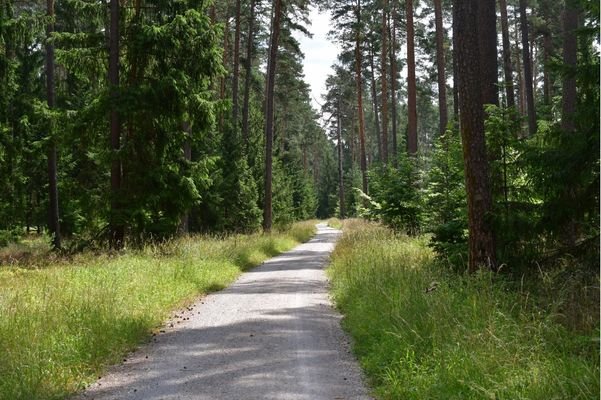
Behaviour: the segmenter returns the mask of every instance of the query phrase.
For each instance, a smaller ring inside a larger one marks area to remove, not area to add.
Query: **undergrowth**
[[[161,245],[115,255],[84,254],[52,265],[31,263],[0,267],[0,400],[36,400],[61,399],[76,392],[95,379],[107,365],[117,362],[161,325],[171,310],[185,305],[202,294],[224,288],[244,270],[309,239],[315,232],[315,221],[295,224],[288,230],[267,235],[239,235],[222,238],[201,236],[183,238]]]
[[[599,397],[599,329],[577,331],[568,329],[553,313],[554,306],[542,307],[535,294],[518,290],[508,277],[485,272],[469,275],[453,273],[437,264],[425,238],[413,238],[397,234],[378,225],[353,220],[345,222],[344,233],[334,252],[332,265],[329,269],[335,302],[344,315],[344,326],[354,339],[354,350],[373,385],[376,397],[383,399],[591,399]],[[590,312],[598,313],[598,307]]]

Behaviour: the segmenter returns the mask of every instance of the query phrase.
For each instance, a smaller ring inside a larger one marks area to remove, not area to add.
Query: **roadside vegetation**
[[[119,362],[125,354],[150,337],[173,310],[190,303],[200,295],[224,288],[243,271],[310,238],[315,232],[315,221],[295,223],[290,229],[269,234],[235,235],[226,237],[192,236],[134,251],[126,251],[112,255],[87,253],[80,254],[69,260],[56,258],[50,263],[45,262],[39,249],[38,253],[11,266],[0,266],[0,400],[61,399],[77,391],[97,378],[107,365]]]
[[[436,259],[426,237],[411,237],[396,233],[378,224],[357,220],[347,220],[343,235],[334,252],[329,274],[332,280],[335,302],[344,315],[344,327],[354,338],[354,349],[378,399],[593,399],[599,396],[598,287],[567,288],[562,291],[544,289],[556,284],[549,275],[541,275],[536,282],[518,283],[511,277],[482,270],[474,274],[452,272]],[[585,307],[589,317],[575,321],[561,311],[570,308]]]
[[[327,223],[329,227],[331,227],[337,229],[341,229],[343,226],[343,222],[339,219],[335,217],[328,219]]]

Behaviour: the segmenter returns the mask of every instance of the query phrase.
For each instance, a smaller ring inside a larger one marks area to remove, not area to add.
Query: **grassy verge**
[[[206,237],[193,237],[181,239],[168,244],[117,256],[99,255],[82,255],[68,262],[39,269],[32,265],[28,268],[0,267],[0,400],[61,399],[75,392],[93,380],[109,364],[118,362],[125,352],[133,349],[165,320],[171,310],[189,303],[200,294],[221,289],[233,281],[243,270],[309,239],[314,234],[314,221],[292,225],[289,230],[268,235],[239,235],[221,239]]]
[[[337,229],[342,229],[343,225],[343,221],[337,218],[334,217],[327,220],[327,222],[328,226]]]
[[[468,276],[449,273],[435,263],[425,240],[396,235],[385,228],[359,221],[346,222],[344,233],[335,250],[329,273],[332,278],[335,301],[345,316],[344,325],[355,341],[354,349],[374,388],[376,396],[381,399],[591,399],[599,397],[599,350],[598,331],[586,333],[569,331],[557,322],[553,315],[535,306],[536,302],[518,290],[510,289],[502,277],[484,273]]]

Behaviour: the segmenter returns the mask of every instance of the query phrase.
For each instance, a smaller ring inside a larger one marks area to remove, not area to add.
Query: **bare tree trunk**
[[[497,48],[496,15],[495,8],[495,0],[480,0],[478,3],[478,44],[480,52],[481,85],[483,100],[483,104],[493,104],[498,105],[498,93],[497,89],[498,85]]]
[[[304,174],[307,174],[308,170],[308,166],[307,151],[306,144],[303,144],[302,147],[302,156],[303,170]]]
[[[49,133],[48,156],[47,164],[49,184],[49,230],[52,236],[52,245],[55,250],[61,249],[61,241],[59,211],[59,201],[57,171],[57,158],[56,141],[53,135],[53,123],[49,122]],[[47,15],[49,19],[47,26],[46,61],[47,104],[51,111],[55,106],[54,63],[54,46],[50,40],[54,30],[54,0],[47,0]]]
[[[444,45],[444,32],[441,0],[434,0],[435,18],[436,33],[437,57],[438,92],[439,108],[439,131],[440,135],[444,135],[447,127],[448,121],[447,99],[446,88],[445,62]]]
[[[192,160],[192,153],[190,137],[191,130],[190,124],[187,120],[182,123],[182,130],[186,133],[186,138],[184,142],[182,147],[184,159],[189,162]],[[187,234],[189,231],[189,213],[187,210],[182,216],[180,220],[180,224],[179,229],[180,234]]]
[[[562,17],[563,39],[563,65],[565,69],[562,80],[562,117],[561,128],[567,133],[576,134],[575,116],[577,99],[577,92],[575,75],[577,64],[577,55],[578,45],[576,31],[578,28],[578,11],[576,7],[576,1],[572,0],[565,0],[565,6]],[[581,230],[580,225],[576,219],[572,216],[565,226],[564,239],[565,244],[570,247],[574,246]],[[574,200],[579,186],[578,182],[571,182],[566,189],[568,198]]]
[[[371,79],[371,88],[372,96],[374,111],[374,117],[378,150],[378,155],[381,162],[382,158],[383,150],[382,148],[381,133],[379,115],[379,110],[378,103],[376,82],[375,75],[374,60],[375,56],[372,42],[370,44],[370,57]]]
[[[526,115],[526,106],[525,85],[522,67],[522,64],[520,52],[519,28],[518,24],[519,20],[516,9],[514,9],[515,33],[515,50],[516,54],[515,58],[516,62],[516,69],[518,80],[518,91],[519,105],[518,107],[519,115],[522,116]]]
[[[362,176],[362,189],[364,193],[367,193],[368,186],[367,173],[367,168],[365,138],[365,127],[363,105],[363,94],[362,71],[362,53],[360,45],[361,45],[361,0],[357,0],[356,11],[356,15],[357,25],[355,35],[356,39],[355,48],[355,68],[357,92],[357,108],[359,123],[360,160],[360,165]]]
[[[456,32],[457,28],[456,26],[456,22],[453,18],[453,24],[452,28],[453,32],[452,43],[453,49],[452,53],[453,59],[452,67],[453,65],[453,110],[454,120],[459,123],[459,81],[458,75],[457,54],[456,50],[458,46],[457,41],[457,37]]]
[[[509,36],[508,18],[507,9],[507,0],[499,0],[499,4],[501,15],[501,24],[502,32],[503,52],[504,68],[506,96],[507,108],[515,107],[515,99],[513,81],[513,72],[511,58],[511,44]]]
[[[228,41],[229,33],[229,19],[226,12],[224,28],[224,32],[223,53],[222,61],[224,66],[227,66],[228,62],[228,49],[229,45]],[[226,78],[227,77],[223,76],[220,81],[220,100],[224,100],[226,93]],[[224,118],[223,112],[219,114],[221,114],[219,118],[218,127],[219,132],[223,132]]]
[[[537,94],[536,90],[539,73],[539,48],[536,42],[535,34],[531,31],[529,35],[530,47],[530,56],[532,72],[533,90],[533,94],[534,104],[536,104],[537,98]]]
[[[238,134],[239,126],[238,122],[239,108],[238,96],[239,86],[240,58],[240,48],[241,14],[241,0],[236,0],[235,21],[235,33],[234,37],[233,60],[232,92],[232,124],[234,131],[235,140],[238,140]]]
[[[408,86],[408,116],[407,149],[409,155],[416,155],[418,150],[417,126],[416,89],[415,55],[414,33],[413,12],[413,0],[406,0],[407,47],[407,60],[408,76],[407,80]]]
[[[393,3],[391,22],[389,22],[390,42],[390,53],[391,75],[391,89],[392,133],[392,161],[395,166],[398,164],[398,156],[397,113],[397,100],[396,96],[397,70],[396,53],[395,55],[396,47],[396,22],[397,12],[396,3]]]
[[[495,268],[496,264],[494,233],[490,222],[490,213],[492,209],[492,202],[488,172],[488,164],[484,131],[484,120],[483,99],[481,83],[485,85],[489,82],[482,78],[480,49],[478,39],[479,23],[484,23],[478,17],[478,8],[484,5],[477,0],[454,0],[453,4],[454,12],[454,19],[458,27],[454,33],[460,39],[455,42],[459,45],[456,50],[458,66],[460,99],[460,112],[468,207],[469,249],[469,260],[468,269],[472,272],[482,267]],[[490,50],[483,52],[490,55]]]
[[[356,157],[355,134],[355,124],[354,126],[355,121],[354,116],[350,116],[349,118],[351,126],[350,129],[347,130],[348,134],[348,139],[350,156],[351,164],[351,170],[354,170],[355,165],[356,161]]]
[[[543,33],[543,58],[544,56],[543,65],[543,97],[545,105],[551,105],[551,101],[553,94],[552,87],[551,74],[549,73],[551,60],[553,56],[553,43],[551,34],[552,33],[548,30]]]
[[[381,157],[384,164],[388,164],[388,98],[387,77],[388,73],[387,68],[387,38],[388,34],[387,23],[388,0],[383,0],[382,15],[382,38],[381,61],[381,79],[382,91],[381,95],[382,103],[381,111],[382,123],[382,152]]]
[[[341,104],[340,99],[338,99],[337,110],[337,140],[338,162],[338,168],[339,190],[339,202],[340,218],[345,218],[345,202],[343,168],[343,156],[342,141],[341,108]]]
[[[265,117],[265,183],[264,187],[265,191],[264,198],[263,221],[263,230],[270,233],[272,226],[272,173],[274,111],[274,100],[275,78],[279,40],[282,9],[282,0],[273,0],[274,15],[272,25],[267,75]]]
[[[248,22],[248,27],[247,50],[245,68],[245,78],[244,91],[242,124],[243,130],[243,135],[246,151],[248,151],[249,139],[249,110],[250,88],[252,73],[252,64],[254,33],[255,5],[255,0],[250,0],[250,14]]]
[[[124,229],[120,198],[121,184],[121,161],[118,152],[120,150],[121,130],[120,116],[116,102],[119,88],[119,41],[120,35],[119,31],[120,11],[119,0],[110,0],[110,15],[109,58],[108,75],[111,94],[110,129],[110,138],[112,154],[111,177],[111,207],[110,230],[110,244],[113,249],[122,249],[124,242]]]
[[[527,105],[528,127],[529,135],[534,135],[536,132],[536,112],[534,103],[533,86],[532,66],[530,57],[529,42],[529,31],[526,11],[527,5],[527,0],[519,0],[520,14],[520,19],[522,42],[522,51],[524,74],[526,101]]]
[[[577,63],[577,44],[576,31],[578,27],[578,12],[571,0],[566,0],[565,7],[562,18],[563,32],[563,63],[568,73],[564,73],[562,81],[562,129],[567,132],[575,132],[574,116],[576,105],[577,94],[576,87],[575,70]]]
[[[209,17],[210,17],[212,23],[215,24],[216,20],[216,8],[214,3],[212,3],[210,7],[209,13]]]

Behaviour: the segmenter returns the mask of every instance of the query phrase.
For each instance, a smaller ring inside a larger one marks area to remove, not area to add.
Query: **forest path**
[[[207,399],[249,400],[253,399],[330,400],[369,399],[359,367],[350,352],[348,339],[339,326],[341,317],[333,308],[329,299],[324,268],[340,232],[319,223],[317,234],[314,238],[244,274],[232,285],[226,289],[203,298],[189,308],[163,333],[155,337],[154,342],[140,348],[123,364],[88,388],[78,399],[112,400],[202,400]]]

